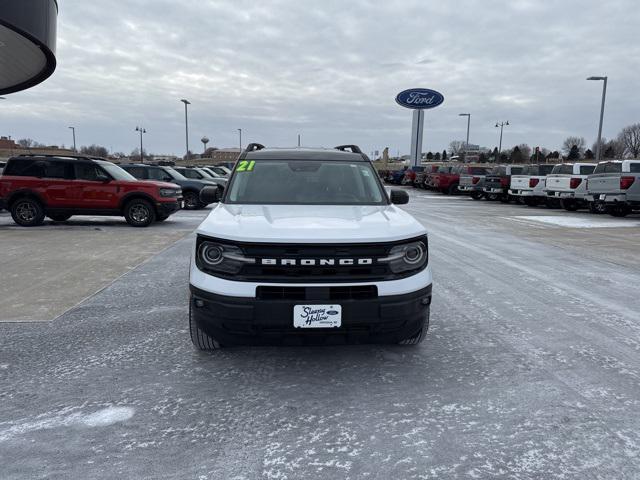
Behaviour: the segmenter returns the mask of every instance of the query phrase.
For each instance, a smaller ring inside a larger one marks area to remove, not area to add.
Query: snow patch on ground
[[[105,427],[117,423],[126,421],[133,417],[135,409],[127,407],[108,407],[90,414],[83,414],[74,410],[78,407],[64,409],[53,415],[49,414],[39,415],[35,420],[29,421],[17,422],[8,428],[4,429],[0,429],[0,442],[6,441],[14,437],[36,431],[64,427],[80,426],[91,427]]]
[[[516,217],[505,217],[508,219],[525,222],[534,222],[569,228],[609,228],[640,227],[640,221],[629,219],[604,218],[598,217],[570,216],[518,216]]]

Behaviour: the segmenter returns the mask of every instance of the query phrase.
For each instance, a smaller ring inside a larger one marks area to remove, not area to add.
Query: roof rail
[[[265,146],[261,144],[257,143],[252,143],[248,144],[245,150],[245,152],[250,152],[257,151],[265,149]]]
[[[338,150],[346,152],[350,151],[352,153],[362,154],[363,153],[360,148],[356,145],[339,145],[341,146],[336,146],[335,149]]]
[[[103,160],[107,160],[102,157],[97,157],[92,155],[74,154],[70,154],[62,153],[58,154],[48,153],[19,153],[21,154],[14,155],[13,158],[30,157],[44,157],[74,159],[80,159]]]

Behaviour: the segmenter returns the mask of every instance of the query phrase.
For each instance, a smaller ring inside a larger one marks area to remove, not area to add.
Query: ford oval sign
[[[444,101],[444,96],[440,93],[436,91],[428,89],[410,89],[402,92],[397,95],[396,100],[397,103],[402,106],[411,109],[431,109],[441,105]]]

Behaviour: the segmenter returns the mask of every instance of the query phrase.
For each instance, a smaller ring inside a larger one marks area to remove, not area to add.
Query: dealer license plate
[[[341,326],[342,307],[339,305],[294,305],[294,328],[337,328]]]

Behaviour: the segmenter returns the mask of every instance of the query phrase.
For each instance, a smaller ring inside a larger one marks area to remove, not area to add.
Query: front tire
[[[472,199],[477,201],[482,199],[483,197],[484,199],[484,194],[481,192],[474,191],[476,192],[472,192],[470,196]]]
[[[420,331],[411,337],[400,341],[398,345],[409,346],[413,346],[418,345],[423,342],[428,332],[429,326],[429,320],[430,314],[428,310]]]
[[[27,197],[19,199],[12,204],[11,209],[11,214],[14,221],[17,224],[24,227],[30,227],[39,226],[43,224],[45,216],[43,205],[36,199]]]
[[[456,195],[458,192],[458,184],[453,184],[449,186],[448,190],[448,194],[451,195]]]
[[[218,342],[205,332],[199,328],[192,314],[192,301],[190,301],[189,310],[189,327],[191,340],[195,348],[200,351],[211,351],[218,350],[222,347]]]
[[[131,226],[144,228],[149,226],[156,221],[156,213],[151,203],[143,199],[134,199],[127,204],[124,211],[124,215],[127,222]]]
[[[199,198],[199,194],[193,191],[189,191],[184,193],[183,197],[185,210],[197,210],[203,208]]]

